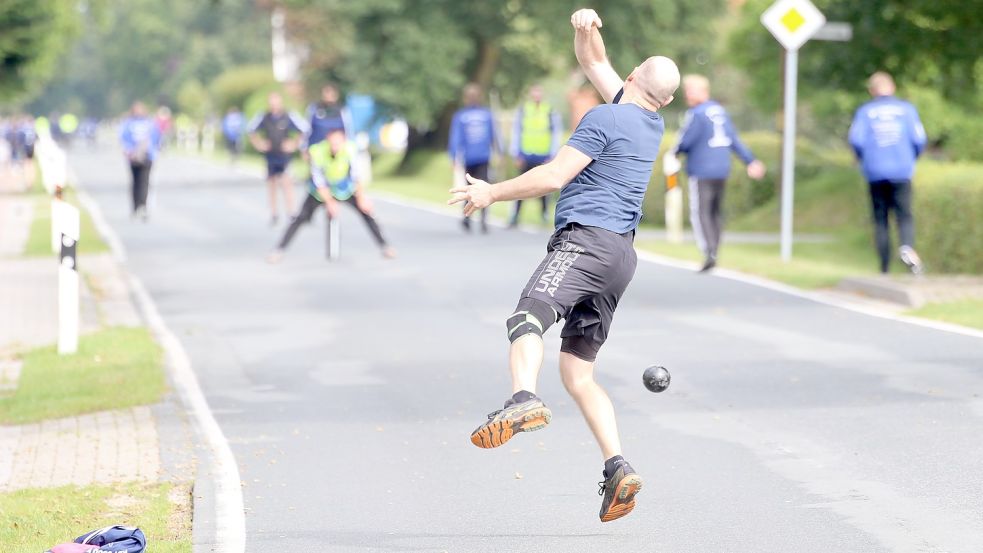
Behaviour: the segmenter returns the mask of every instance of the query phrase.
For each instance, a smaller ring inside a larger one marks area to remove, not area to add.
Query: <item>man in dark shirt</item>
[[[633,508],[643,480],[623,458],[613,406],[605,391],[593,380],[594,361],[609,332],[616,306],[633,276],[638,261],[632,243],[641,214],[641,207],[664,131],[664,122],[657,110],[671,102],[680,79],[675,63],[666,57],[649,57],[623,81],[608,62],[600,33],[601,21],[593,9],[575,11],[571,20],[575,30],[575,52],[580,65],[608,104],[592,108],[554,159],[515,178],[492,185],[468,175],[469,186],[453,187],[451,203],[464,202],[466,215],[498,201],[534,198],[560,189],[555,215],[556,232],[549,242],[547,256],[532,274],[512,315],[507,319],[513,394],[501,410],[493,412],[471,435],[472,444],[485,449],[500,446],[517,433],[542,429],[550,422],[552,414],[535,392],[544,352],[542,334],[559,319],[565,319],[559,363],[562,381],[579,406],[600,447],[604,461],[600,518],[603,523],[627,515]]]
[[[250,141],[254,148],[266,156],[268,175],[267,179],[271,214],[271,226],[278,222],[277,199],[277,189],[282,188],[285,204],[285,211],[290,209],[294,204],[293,184],[287,173],[287,168],[291,159],[300,146],[300,137],[306,133],[307,125],[297,114],[284,111],[282,97],[275,91],[268,96],[268,111],[256,115],[250,123],[247,130]]]

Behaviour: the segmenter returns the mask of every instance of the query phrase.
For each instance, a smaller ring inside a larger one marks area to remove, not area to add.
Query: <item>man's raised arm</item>
[[[602,21],[593,9],[582,9],[575,12],[571,17],[571,23],[575,30],[574,48],[578,62],[588,78],[598,91],[606,102],[611,103],[618,92],[624,86],[624,81],[620,78],[607,59],[605,47],[599,31]]]

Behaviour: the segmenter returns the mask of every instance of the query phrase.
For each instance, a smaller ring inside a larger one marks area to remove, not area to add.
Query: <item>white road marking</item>
[[[173,381],[184,404],[192,414],[198,430],[212,454],[215,491],[215,551],[226,553],[242,553],[245,549],[245,527],[244,506],[238,466],[230,446],[208,404],[187,354],[177,337],[167,326],[153,300],[141,282],[123,263],[126,257],[122,243],[104,217],[97,203],[83,190],[78,190],[78,197],[83,206],[89,211],[96,229],[106,242],[116,260],[120,263],[125,277],[149,326],[167,355]]]
[[[830,306],[836,307],[871,316],[977,338],[983,338],[983,331],[959,325],[902,315],[859,302],[854,302],[820,292],[807,291],[771,280],[727,269],[716,268],[710,275],[752,285]],[[451,208],[440,208],[423,201],[405,199],[390,193],[382,193],[372,190],[372,194],[389,203],[447,217],[460,217],[458,211]],[[700,268],[699,264],[679,260],[648,252],[637,250],[638,258],[648,262],[672,268],[695,271]],[[519,226],[521,231],[531,234],[542,234],[542,229]],[[495,221],[494,226],[505,226]]]

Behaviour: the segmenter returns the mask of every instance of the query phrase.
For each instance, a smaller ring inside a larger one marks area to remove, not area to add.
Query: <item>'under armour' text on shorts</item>
[[[634,231],[620,234],[605,229],[572,223],[560,229],[551,237],[547,249],[548,254],[533,274],[522,293],[522,298],[530,298],[542,301],[550,305],[565,322],[561,333],[562,343],[561,350],[588,361],[593,361],[607,337],[618,302],[634,275],[637,264],[637,256],[633,247]]]

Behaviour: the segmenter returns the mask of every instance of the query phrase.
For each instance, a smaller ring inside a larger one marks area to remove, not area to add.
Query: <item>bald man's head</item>
[[[872,96],[889,96],[894,94],[896,90],[896,85],[891,75],[883,71],[879,71],[870,76],[868,83],[868,90]]]
[[[704,76],[695,74],[691,74],[683,77],[682,81],[687,104],[691,107],[698,105],[710,99],[710,87],[709,80]]]
[[[661,56],[652,56],[647,59],[633,71],[626,81],[626,89],[630,86],[636,87],[637,94],[646,100],[656,109],[663,107],[671,102],[674,94],[680,83],[680,74],[676,65],[671,59]]]

